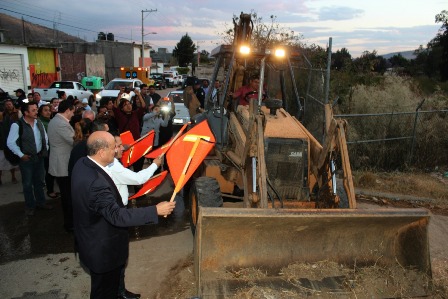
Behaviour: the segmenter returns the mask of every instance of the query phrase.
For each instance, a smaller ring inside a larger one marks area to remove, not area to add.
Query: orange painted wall
[[[33,48],[28,48],[29,70],[30,71],[31,85],[32,88],[45,88],[50,86],[52,82],[58,80],[58,73],[56,69],[57,59],[57,49]]]

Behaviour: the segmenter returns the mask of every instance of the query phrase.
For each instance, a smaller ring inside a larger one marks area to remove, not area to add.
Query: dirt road
[[[62,211],[58,200],[50,202],[56,206],[53,211],[38,211],[34,217],[28,218],[23,215],[23,196],[20,183],[15,185],[7,182],[7,173],[3,179],[4,184],[0,188],[0,298],[88,298],[90,283],[88,274],[80,265],[73,252],[73,236],[64,232],[62,225]],[[134,237],[130,245],[130,255],[126,279],[127,288],[131,291],[141,293],[143,298],[169,298],[173,294],[182,294],[184,298],[193,297],[194,293],[191,259],[193,239],[183,210],[177,212],[177,217],[155,226],[131,232]],[[448,286],[448,248],[448,216],[432,215],[429,226],[430,248],[434,283],[440,286]],[[375,208],[376,206],[369,203],[360,203],[361,208]],[[448,290],[440,291],[439,298],[447,298]],[[138,232],[139,239],[135,238]]]

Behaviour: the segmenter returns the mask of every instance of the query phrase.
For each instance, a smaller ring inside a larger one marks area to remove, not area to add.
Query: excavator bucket
[[[261,291],[265,294],[271,294],[272,298],[294,298],[319,296],[321,298],[329,298],[336,293],[346,298],[387,298],[427,296],[431,288],[431,271],[428,238],[429,213],[424,209],[336,209],[332,210],[302,209],[251,209],[229,208],[201,208],[199,214],[195,238],[195,269],[197,288],[200,298],[252,298],[248,294]],[[281,297],[280,294],[288,294],[293,297]]]

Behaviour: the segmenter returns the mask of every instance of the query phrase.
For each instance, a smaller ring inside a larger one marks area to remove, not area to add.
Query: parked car
[[[115,101],[119,93],[121,85],[125,87],[128,91],[129,98],[135,95],[134,91],[137,87],[139,89],[141,84],[143,84],[142,80],[136,79],[129,79],[115,78],[108,83],[100,93],[96,94],[96,107],[100,106],[101,102],[106,100],[111,99]]]
[[[84,98],[89,98],[93,93],[85,88],[81,83],[74,81],[56,81],[51,84],[49,88],[34,88],[32,92],[37,92],[41,95],[41,99],[49,102],[53,98],[58,98],[57,91],[65,91],[67,96],[71,95],[76,98],[81,100]]]
[[[153,73],[149,76],[155,81],[154,86],[157,88],[155,89],[163,90],[161,89],[166,89],[166,82],[164,77],[162,73]]]
[[[171,91],[168,95],[169,98],[174,100],[175,109],[176,115],[174,116],[173,123],[174,126],[181,126],[189,122],[190,121],[190,117],[188,108],[184,105],[183,95],[183,91],[181,90],[177,90],[175,91]]]
[[[166,81],[168,85],[168,87],[174,87],[179,85],[178,75],[177,71],[166,71],[162,74],[164,74]]]

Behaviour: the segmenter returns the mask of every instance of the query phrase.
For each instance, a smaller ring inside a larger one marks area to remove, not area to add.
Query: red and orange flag
[[[138,160],[145,155],[151,150],[153,146],[154,136],[155,134],[153,130],[151,131],[129,145],[129,148],[124,151],[122,156],[121,161],[124,167],[129,167]],[[126,143],[122,140],[124,145]],[[126,139],[129,136],[125,136]]]
[[[129,146],[134,143],[134,139],[132,133],[130,131],[126,131],[126,132],[120,134],[120,137],[122,141],[122,144],[125,145]]]
[[[175,189],[171,201],[174,200],[176,193],[180,191],[202,162],[214,146],[215,144],[215,138],[208,124],[207,120],[205,120],[196,125],[191,129],[176,140],[174,142],[166,154],[168,166],[175,185]]]
[[[166,177],[168,172],[169,171],[164,171],[159,174],[152,177],[145,183],[143,185],[141,189],[136,193],[130,197],[129,198],[130,200],[136,198],[140,197],[154,191],[162,182]]]
[[[165,154],[169,149],[174,142],[183,132],[186,128],[188,124],[184,124],[176,135],[167,142],[167,143],[160,147],[148,153],[145,157],[150,159],[154,159],[158,157],[162,154]]]

